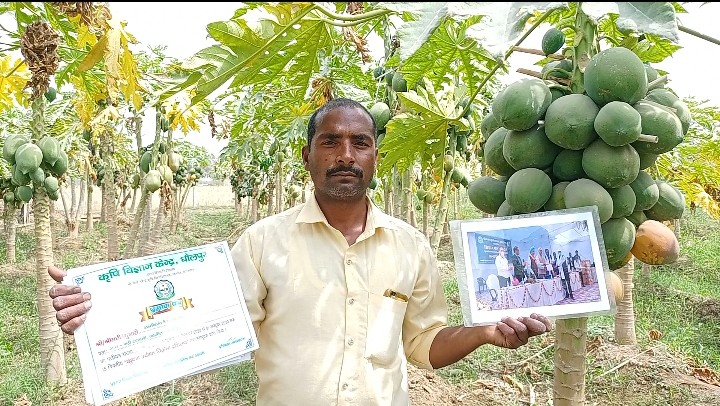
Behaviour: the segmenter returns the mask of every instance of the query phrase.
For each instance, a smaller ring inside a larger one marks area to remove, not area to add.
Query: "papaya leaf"
[[[448,13],[448,3],[438,2],[421,2],[411,3],[381,3],[378,7],[401,13],[406,13],[412,16],[413,20],[402,23],[398,28],[397,35],[400,45],[399,51],[401,61],[410,57],[426,42]]]
[[[479,2],[477,3],[466,3],[462,10],[456,10],[456,16],[463,17],[468,15],[485,16],[478,23],[471,26],[466,32],[469,37],[475,39],[497,59],[501,60],[514,43],[524,32],[526,23],[535,12],[542,12],[568,8],[567,2],[509,2],[505,3],[497,2]]]
[[[233,49],[235,53],[240,54],[250,53],[262,43],[263,39],[259,36],[251,29],[247,25],[243,20],[238,21],[230,20],[228,21],[221,21],[208,24],[207,29],[210,36],[217,41]]]
[[[664,38],[661,38],[647,33],[644,40],[637,43],[632,49],[640,58],[642,61],[654,63],[660,62],[670,56],[676,51],[682,47]]]
[[[85,49],[86,45],[94,46],[98,41],[98,40],[95,34],[89,30],[88,26],[84,24],[80,24],[77,29],[77,49]]]
[[[671,41],[675,44],[679,43],[679,33],[675,14],[676,10],[672,3],[666,2],[607,2],[603,3],[593,2],[587,3],[583,2],[580,9],[597,25],[607,14],[617,14],[618,18],[616,23],[619,30],[623,32],[632,32],[638,34],[652,34]]]
[[[287,77],[290,85],[308,87],[312,73],[317,71],[319,67],[319,57],[332,53],[331,27],[319,19],[308,18],[295,25],[288,36],[276,36],[264,52],[256,52],[243,62],[243,69],[239,70],[230,87],[236,87],[251,84],[268,85],[276,76],[281,75]]]
[[[108,39],[106,35],[103,35],[95,44],[80,63],[77,67],[79,72],[84,72],[90,69],[94,66],[101,60],[102,60],[106,49],[108,45]]]
[[[440,88],[441,84],[448,74],[463,73],[463,79],[472,89],[489,71],[485,65],[493,65],[497,63],[474,40],[466,37],[463,27],[452,20],[446,20],[433,34],[413,55],[408,58],[400,69],[410,88],[414,87],[425,76],[433,81],[434,87]]]
[[[26,65],[22,59],[15,60],[9,55],[0,56],[0,113],[12,108],[15,104],[22,105],[26,103],[23,94],[23,90],[31,75]]]
[[[687,13],[687,10],[681,5],[682,4],[677,2],[673,2],[671,3],[676,13]]]
[[[448,121],[444,120],[426,118],[406,113],[402,113],[393,117],[387,124],[386,133],[380,153],[384,155],[380,160],[378,167],[378,175],[382,177],[391,172],[393,167],[397,167],[401,171],[411,167],[415,161],[417,156],[429,152],[435,155],[441,155],[445,147]]]
[[[170,127],[174,129],[180,129],[186,136],[191,130],[200,131],[200,126],[199,124],[201,113],[199,105],[190,106],[191,94],[187,90],[174,95],[163,102],[163,106],[166,111],[166,117],[170,122]]]
[[[202,76],[197,82],[196,94],[192,99],[193,104],[208,97],[211,93],[232,79],[231,88],[256,84],[267,85],[277,76],[288,77],[289,84],[308,87],[311,75],[319,66],[318,58],[332,53],[331,33],[333,28],[325,23],[316,15],[305,18],[315,7],[311,4],[304,4],[300,7],[295,3],[287,3],[274,6],[265,5],[264,10],[276,17],[275,29],[272,37],[261,39],[253,30],[220,30],[218,24],[211,25],[213,33],[224,41],[233,44],[232,48],[225,45],[216,45],[205,49],[196,54],[189,65],[203,70]],[[225,23],[226,27],[233,25]]]
[[[379,153],[384,155],[378,167],[378,172],[381,177],[390,171],[395,165],[401,171],[411,167],[417,157],[427,153],[426,149],[430,149],[430,154],[437,155],[443,154],[447,140],[447,130],[449,125],[457,122],[456,102],[452,92],[447,93],[449,98],[438,99],[431,83],[426,81],[427,90],[419,88],[420,94],[413,91],[397,93],[400,103],[414,113],[402,113],[395,116],[389,121],[386,127],[386,135]],[[430,162],[423,160],[421,164],[427,166]]]

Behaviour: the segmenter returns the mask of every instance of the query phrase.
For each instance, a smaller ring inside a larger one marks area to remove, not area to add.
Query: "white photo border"
[[[464,322],[466,326],[495,324],[505,317],[526,317],[533,313],[541,314],[551,319],[561,319],[613,314],[616,309],[615,301],[608,289],[606,274],[609,270],[599,218],[595,205],[585,207],[519,215],[466,220],[450,220],[450,234],[453,247],[458,286]],[[580,221],[587,221],[591,248],[596,271],[600,296],[600,301],[499,310],[478,310],[474,286],[474,277],[470,263],[470,253],[467,240],[468,233],[482,231],[494,231]]]

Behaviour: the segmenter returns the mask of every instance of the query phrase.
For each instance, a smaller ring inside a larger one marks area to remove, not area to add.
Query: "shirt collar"
[[[394,218],[381,211],[370,199],[366,197],[366,202],[369,206],[368,215],[366,222],[366,230],[371,229],[383,228],[394,229],[398,228],[395,223]],[[309,197],[298,215],[295,222],[298,223],[316,223],[320,222],[330,226],[325,216],[318,204],[314,193]]]

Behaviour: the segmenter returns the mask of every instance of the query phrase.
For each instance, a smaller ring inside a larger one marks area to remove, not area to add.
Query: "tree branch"
[[[691,29],[679,24],[678,25],[678,29],[681,31],[694,36],[700,38],[717,45],[720,45],[720,40],[717,39],[713,37],[703,34]]]
[[[338,14],[331,11],[325,8],[317,3],[313,4],[317,9],[330,18],[342,21],[349,22],[356,22],[358,23],[388,14],[392,13],[391,11],[383,9],[378,10],[374,10],[366,13],[353,15],[347,14]]]

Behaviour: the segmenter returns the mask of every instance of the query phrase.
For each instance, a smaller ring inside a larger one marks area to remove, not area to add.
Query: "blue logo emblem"
[[[170,281],[166,280],[159,280],[154,287],[154,291],[158,300],[168,300],[172,298],[175,294],[173,285]]]

